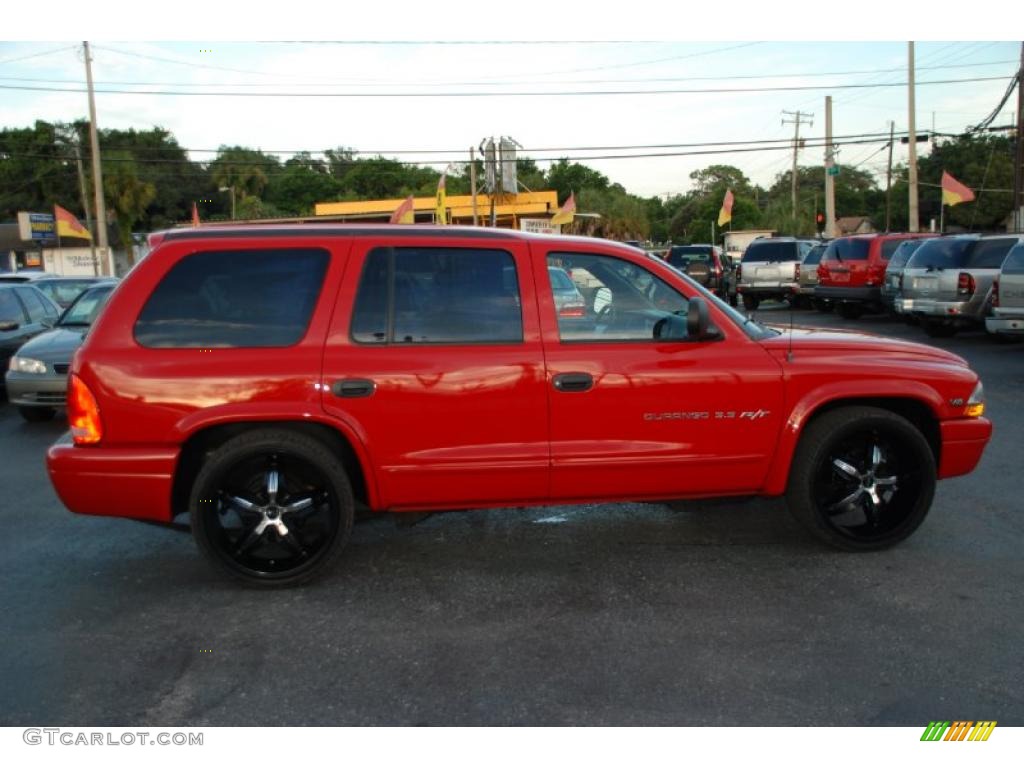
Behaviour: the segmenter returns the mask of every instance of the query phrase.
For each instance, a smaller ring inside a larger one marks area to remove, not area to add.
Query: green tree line
[[[207,161],[192,160],[169,131],[156,127],[146,130],[103,129],[100,134],[107,212],[122,244],[130,244],[131,232],[150,231],[188,221],[194,201],[204,222],[231,218],[231,193],[221,190],[234,190],[236,219],[253,219],[311,215],[316,202],[433,196],[441,171],[382,157],[361,157],[343,145],[314,154],[302,152],[284,160],[271,153],[242,146],[223,146]],[[816,231],[815,213],[824,212],[824,169],[819,166],[798,166],[798,208],[794,218],[791,197],[792,171],[781,172],[767,188],[754,184],[739,167],[719,163],[690,173],[688,192],[666,198],[635,196],[594,168],[562,158],[545,171],[527,156],[518,159],[518,181],[526,190],[555,189],[560,203],[575,192],[578,211],[600,215],[576,219],[574,230],[606,238],[685,242],[708,242],[726,190],[734,191],[732,229],[768,228],[784,234],[810,235]],[[91,191],[91,163],[87,122],[53,123],[37,121],[33,127],[0,129],[0,220],[12,220],[18,210],[46,210],[56,203],[84,218],[75,158],[77,147]],[[939,140],[919,160],[921,224],[939,216],[939,180],[944,169],[972,188],[986,188],[975,202],[946,209],[947,226],[999,230],[1010,210],[1012,179],[1013,142],[1004,135],[967,135]],[[886,225],[887,193],[872,173],[855,167],[842,167],[835,179],[837,216],[867,216],[879,230]],[[889,201],[891,229],[904,227],[907,220],[906,167],[896,166]],[[470,193],[469,164],[459,163],[447,175],[448,194]],[[482,164],[477,160],[478,180],[483,178]]]

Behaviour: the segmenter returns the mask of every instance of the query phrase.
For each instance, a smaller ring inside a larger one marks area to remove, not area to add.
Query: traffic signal
[[[823,225],[825,221],[825,217],[823,213],[819,212],[817,213],[816,214],[816,223],[819,225]]]

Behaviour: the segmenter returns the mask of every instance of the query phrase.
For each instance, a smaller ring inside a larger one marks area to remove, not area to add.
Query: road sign
[[[840,172],[840,167],[838,164],[834,164],[826,168],[827,175],[832,176],[838,176]]]

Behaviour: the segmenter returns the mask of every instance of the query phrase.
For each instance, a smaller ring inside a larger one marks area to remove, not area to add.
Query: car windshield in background
[[[64,313],[58,322],[59,326],[91,326],[113,289],[114,285],[110,285],[91,289],[81,294]]]
[[[819,264],[823,254],[828,246],[820,244],[813,247],[812,248],[803,263],[809,265]]]
[[[703,246],[673,246],[670,251],[666,261],[673,266],[685,268],[690,262],[703,262],[710,263],[712,258],[710,248]]]
[[[558,291],[571,292],[576,290],[575,286],[568,274],[558,268],[549,267],[549,275],[553,288]]]
[[[926,241],[914,252],[907,264],[907,268],[950,269],[963,267],[967,256],[974,244],[979,241],[974,238],[945,238]]]
[[[971,250],[966,259],[965,267],[971,269],[999,269],[1008,252],[1017,242],[1017,238],[998,238],[1000,239],[983,240],[977,241],[976,246]]]
[[[830,261],[867,260],[870,248],[870,240],[862,239],[838,239],[831,242],[828,246],[823,256],[824,261]]]
[[[900,242],[889,260],[889,266],[896,269],[903,268],[907,263],[913,254],[925,241],[922,239],[912,239]]]
[[[748,246],[742,258],[742,262],[772,262],[795,261],[799,260],[799,251],[795,243],[791,241],[782,242],[772,241],[755,241]]]

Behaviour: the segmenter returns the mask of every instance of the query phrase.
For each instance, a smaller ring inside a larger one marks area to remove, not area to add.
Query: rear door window
[[[165,275],[145,304],[134,326],[135,340],[144,347],[169,348],[287,347],[296,344],[305,334],[320,292],[329,260],[329,253],[323,249],[296,248],[217,251],[203,251],[184,257]]]
[[[520,293],[512,254],[502,250],[416,247],[387,247],[370,250],[363,268],[352,317],[352,337],[356,342],[372,344],[522,343],[523,335]]]
[[[36,323],[41,323],[46,321],[53,322],[57,319],[57,311],[51,306],[45,300],[34,287],[24,286],[20,286],[15,289],[27,309],[31,322]]]
[[[862,239],[839,239],[831,241],[822,257],[826,261],[859,261],[868,259],[871,241]]]
[[[910,268],[941,269],[959,268],[964,265],[967,255],[977,240],[972,238],[938,238],[925,241],[912,255],[906,266]]]
[[[0,290],[0,322],[14,322],[20,325],[26,322],[27,318],[21,304],[15,296],[13,290]]]
[[[742,258],[742,263],[753,262],[776,262],[797,261],[801,255],[795,242],[789,241],[782,242],[766,240],[764,241],[754,241],[749,245]]]

